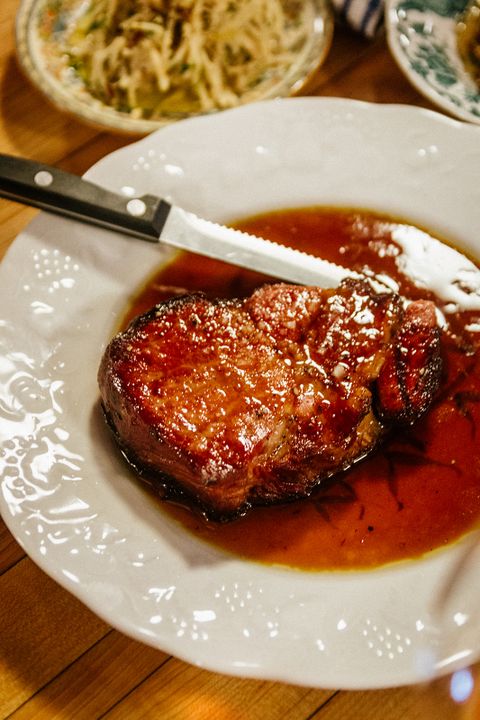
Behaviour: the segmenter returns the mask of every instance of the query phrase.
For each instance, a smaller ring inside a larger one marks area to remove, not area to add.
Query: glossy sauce
[[[253,509],[244,517],[223,525],[206,520],[195,511],[172,503],[162,503],[162,508],[198,536],[226,550],[259,561],[313,570],[363,568],[417,556],[453,542],[480,521],[480,310],[459,311],[448,298],[442,300],[430,290],[416,286],[401,270],[409,265],[409,256],[421,246],[426,268],[436,263],[445,268],[452,264],[450,256],[437,261],[438,243],[427,233],[402,222],[365,211],[311,208],[272,213],[236,223],[243,229],[359,270],[366,267],[395,279],[405,297],[433,299],[444,314],[447,323],[442,334],[443,378],[440,390],[429,412],[411,429],[394,431],[373,455],[332,480],[324,482],[310,498],[278,506]],[[130,308],[124,322],[180,289],[202,290],[213,296],[236,297],[248,294],[267,278],[228,265],[182,253],[147,285]],[[430,280],[437,293],[445,287],[445,278]]]

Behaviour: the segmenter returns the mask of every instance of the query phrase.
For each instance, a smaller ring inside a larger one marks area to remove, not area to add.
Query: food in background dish
[[[466,68],[475,80],[480,90],[480,4],[479,0],[473,0],[468,6],[466,11],[457,27],[458,44],[460,55],[464,63]]]
[[[313,20],[303,3],[298,0],[121,0],[92,0],[85,11],[73,13],[69,26],[63,36],[60,50],[93,96],[115,109],[136,117],[153,118],[159,114],[205,111],[236,106],[245,97],[285,72],[308,37]],[[46,37],[51,31],[50,23],[57,20],[55,15],[47,10],[42,17],[40,32]]]
[[[388,290],[378,294],[368,281],[348,280],[332,290],[281,284],[265,285],[244,300],[211,300],[200,294],[189,294],[164,302],[138,318],[108,345],[98,374],[103,407],[123,451],[135,466],[158,473],[160,481],[198,503],[208,515],[218,518],[240,515],[253,505],[276,503],[308,495],[322,481],[367,456],[391,426],[412,424],[426,411],[438,386],[440,371],[439,334],[433,302],[420,300],[405,307],[401,297]]]

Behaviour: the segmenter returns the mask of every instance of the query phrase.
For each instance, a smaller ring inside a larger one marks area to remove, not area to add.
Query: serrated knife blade
[[[159,197],[148,195],[131,198],[109,191],[81,177],[47,165],[15,156],[0,155],[0,196],[11,200],[30,205],[64,216],[124,233],[149,241],[161,243],[219,260],[290,282],[323,287],[336,287],[345,277],[359,277],[350,270],[316,257],[202,218]]]

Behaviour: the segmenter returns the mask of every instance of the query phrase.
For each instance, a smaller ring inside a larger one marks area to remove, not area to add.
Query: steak
[[[280,502],[308,495],[322,480],[345,469],[370,453],[392,425],[411,424],[426,411],[438,386],[441,368],[439,331],[433,303],[415,300],[406,307],[398,294],[375,292],[368,281],[349,279],[333,290],[278,283],[261,287],[248,298],[211,300],[201,293],[188,294],[165,301],[139,317],[111,341],[102,358],[98,376],[104,413],[126,458],[139,470],[151,472],[163,486],[181,491],[213,518],[227,518],[243,513],[252,505]]]

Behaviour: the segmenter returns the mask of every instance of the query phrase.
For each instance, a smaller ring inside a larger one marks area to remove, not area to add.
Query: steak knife
[[[322,287],[335,287],[346,277],[360,277],[357,273],[319,258],[199,217],[193,213],[171,204],[164,199],[149,194],[138,197],[127,197],[107,190],[78,176],[44,164],[14,156],[0,155],[0,196],[64,216],[134,236],[145,240],[164,244],[203,255],[291,282]]]

